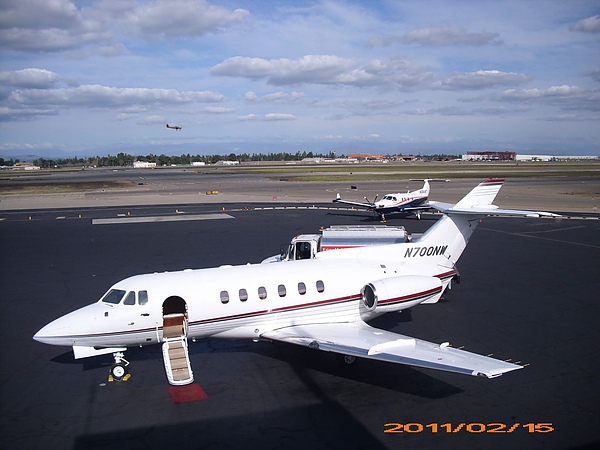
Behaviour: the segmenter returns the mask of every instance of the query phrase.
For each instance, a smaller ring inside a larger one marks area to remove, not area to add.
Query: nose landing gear
[[[114,352],[113,355],[115,361],[111,368],[108,380],[109,382],[116,381],[120,381],[127,382],[131,376],[127,369],[129,363],[124,357],[123,352]]]

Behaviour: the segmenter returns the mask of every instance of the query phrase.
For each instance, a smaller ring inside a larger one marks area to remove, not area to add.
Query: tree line
[[[138,161],[154,163],[158,166],[185,165],[190,165],[194,162],[202,162],[206,164],[215,164],[221,161],[253,162],[268,161],[300,161],[307,158],[319,158],[334,159],[338,157],[345,157],[345,155],[337,155],[333,152],[324,153],[302,152],[292,153],[281,152],[277,153],[255,153],[251,154],[245,153],[239,154],[231,153],[227,155],[196,155],[186,154],[177,156],[148,154],[144,156],[140,155],[136,156],[121,152],[116,155],[98,156],[84,158],[74,157],[49,159],[51,158],[37,158],[32,161],[34,165],[43,168],[82,167],[129,167],[133,166],[134,161]],[[433,160],[441,160],[456,159],[457,155],[438,154],[440,155],[418,156],[422,159]],[[20,160],[12,159],[6,160],[0,156],[0,166],[12,166]]]
[[[152,154],[135,156],[125,153],[118,153],[117,155],[99,156],[80,158],[76,157],[51,159],[43,158],[38,158],[33,160],[33,164],[42,168],[67,167],[122,167],[133,166],[133,162],[136,161],[155,163],[159,166],[184,165],[189,165],[195,162],[203,162],[207,164],[214,164],[220,161],[236,161],[241,162],[264,161],[299,161],[306,158],[328,158],[332,159],[336,157],[335,153],[331,152],[325,154],[302,151],[294,153],[255,153],[251,154],[245,153],[239,154],[231,153],[227,155],[195,155],[187,154],[176,156],[167,155],[163,154],[159,155]]]

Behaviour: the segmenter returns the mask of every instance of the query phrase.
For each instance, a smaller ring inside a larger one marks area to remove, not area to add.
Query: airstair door
[[[194,379],[189,358],[187,339],[187,320],[184,313],[171,313],[163,316],[163,357],[166,374],[170,384],[175,385],[185,385],[193,382]]]

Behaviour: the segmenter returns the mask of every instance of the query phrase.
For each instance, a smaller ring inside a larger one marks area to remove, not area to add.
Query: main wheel
[[[343,362],[348,365],[349,365],[353,364],[356,360],[356,357],[349,355],[344,355],[343,358]]]

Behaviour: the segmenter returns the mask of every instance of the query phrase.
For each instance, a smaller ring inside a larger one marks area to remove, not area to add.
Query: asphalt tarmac
[[[330,203],[339,194],[346,200],[365,203],[364,196],[373,201],[377,195],[380,200],[386,193],[405,192],[420,189],[423,185],[422,180],[405,178],[437,177],[425,171],[399,175],[397,180],[361,181],[348,178],[344,181],[335,181],[335,174],[329,174],[331,181],[299,181],[280,167],[281,172],[263,173],[215,167],[208,169],[173,168],[156,170],[123,168],[111,170],[103,169],[67,172],[35,171],[18,176],[6,171],[0,179],[0,211],[48,209],[123,206],[143,206],[192,204],[201,205],[208,203],[224,205],[242,202],[251,205]],[[599,214],[600,176],[568,177],[508,178],[494,203],[503,208]],[[476,178],[457,178],[448,183],[432,182],[429,200],[453,203],[460,199],[482,180],[496,175],[497,166],[490,166],[484,173],[472,175]],[[309,166],[304,174],[310,174]]]
[[[443,449],[476,448],[573,449],[596,448],[600,441],[600,396],[598,384],[600,323],[599,287],[600,220],[487,218],[479,225],[458,265],[462,279],[438,304],[424,305],[377,319],[372,325],[435,342],[449,341],[470,351],[530,364],[525,368],[492,380],[361,359],[351,366],[341,365],[335,355],[285,344],[262,342],[210,340],[190,344],[190,357],[196,380],[210,397],[206,400],[183,404],[172,403],[158,346],[130,349],[125,355],[131,363],[132,379],[125,383],[106,383],[112,356],[74,360],[70,349],[40,344],[30,337],[52,319],[97,300],[116,281],[138,273],[256,262],[279,252],[279,247],[300,232],[316,232],[321,225],[374,223],[368,213],[311,208],[249,209],[243,205],[206,205],[202,204],[4,212],[0,224],[1,356],[0,415],[0,447],[4,449],[168,449],[310,448],[315,449]],[[93,224],[93,219],[224,213],[234,218],[170,222]],[[435,222],[434,215],[421,220],[390,218],[388,225],[403,225],[411,232],[423,232]]]

